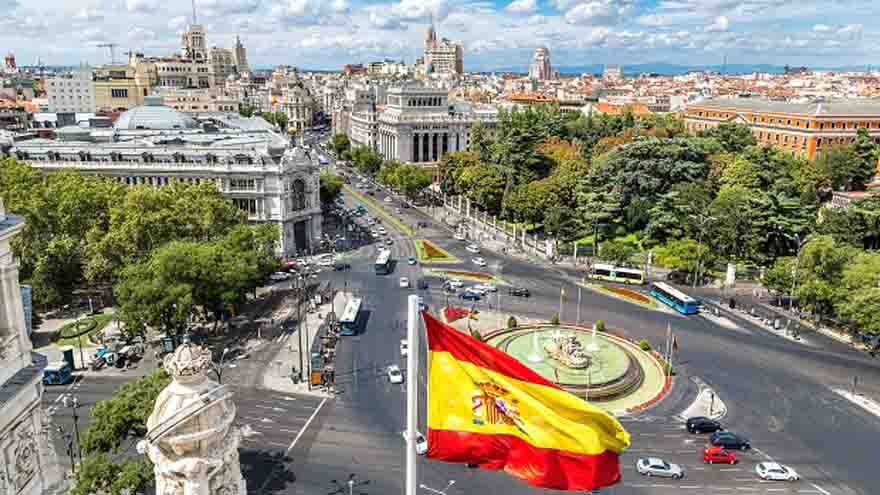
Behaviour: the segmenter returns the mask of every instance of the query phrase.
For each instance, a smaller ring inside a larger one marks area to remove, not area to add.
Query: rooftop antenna
[[[193,24],[197,24],[196,5],[196,1],[194,0],[192,0],[192,22]]]
[[[110,53],[111,57],[111,64],[115,64],[116,63],[115,58],[115,48],[120,45],[116,43],[101,43],[96,45],[97,46],[103,48],[109,48]]]

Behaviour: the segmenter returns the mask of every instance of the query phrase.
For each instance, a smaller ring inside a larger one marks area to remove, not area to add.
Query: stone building
[[[534,56],[533,62],[530,66],[529,71],[529,78],[540,81],[557,79],[558,75],[553,69],[551,63],[549,50],[545,47],[540,47],[536,49]]]
[[[129,58],[129,64],[124,64],[107,66],[96,69],[94,73],[94,89],[95,109],[101,111],[127,110],[142,105],[145,97],[150,94],[159,81],[157,70],[155,63],[147,59],[140,53],[134,53]]]
[[[49,113],[93,113],[96,109],[93,75],[91,70],[85,69],[75,71],[71,73],[50,78],[45,82],[48,101]]]
[[[18,263],[11,251],[10,242],[25,226],[19,217],[6,213],[0,198],[0,494],[35,495],[51,493],[59,479],[55,468],[57,461],[48,455],[49,450],[44,431],[44,415],[41,404],[43,390],[42,371],[47,365],[46,357],[32,351],[32,344],[27,334],[18,275]]]
[[[271,223],[279,225],[281,231],[280,254],[292,256],[318,247],[321,240],[322,216],[319,195],[319,174],[316,154],[301,146],[291,147],[288,137],[276,133],[263,118],[244,118],[234,114],[186,115],[164,105],[159,97],[146,97],[145,105],[123,113],[111,129],[95,129],[78,141],[59,141],[38,139],[16,142],[8,153],[42,171],[73,169],[114,179],[128,185],[146,185],[157,187],[176,181],[212,183],[237,206],[246,212],[251,223]]]
[[[430,163],[438,161],[448,152],[466,149],[468,145],[472,126],[477,122],[490,129],[497,125],[497,110],[493,108],[479,108],[464,104],[450,104],[445,90],[420,86],[389,87],[383,111],[377,115],[377,150],[385,159],[416,163]]]
[[[436,74],[450,74],[461,75],[464,73],[463,64],[463,47],[460,42],[452,41],[445,38],[437,39],[435,28],[432,23],[429,27],[426,35],[424,55],[421,60],[424,72]]]
[[[314,118],[315,101],[312,95],[298,75],[296,69],[292,70],[286,66],[278,66],[272,76],[271,83],[271,91],[273,107],[273,111],[286,113],[288,120],[288,130],[292,133],[300,132],[311,126]]]
[[[246,49],[237,35],[233,49],[233,59],[235,67],[235,71],[240,74],[250,72]]]
[[[214,80],[213,87],[222,87],[228,77],[236,73],[236,69],[233,51],[228,49],[216,47],[211,47],[210,56]]]

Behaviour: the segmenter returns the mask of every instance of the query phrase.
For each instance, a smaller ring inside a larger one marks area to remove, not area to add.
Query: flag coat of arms
[[[423,312],[428,340],[428,458],[450,462],[475,463],[486,469],[501,470],[534,486],[560,490],[578,491],[591,490],[615,484],[620,480],[619,454],[630,445],[630,437],[617,420],[607,413],[566,392],[507,354],[460,332]]]

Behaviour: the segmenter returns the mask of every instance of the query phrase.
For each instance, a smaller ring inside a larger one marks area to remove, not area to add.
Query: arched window
[[[300,179],[296,179],[293,183],[291,194],[291,210],[294,211],[305,209],[307,205],[307,196],[306,185],[304,181]]]

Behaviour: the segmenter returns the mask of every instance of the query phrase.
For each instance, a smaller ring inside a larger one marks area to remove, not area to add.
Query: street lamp
[[[420,488],[439,495],[448,495],[447,492],[455,483],[455,480],[450,480],[444,489],[440,490],[434,489],[425,485],[426,484],[420,484],[419,487]]]
[[[229,351],[229,347],[225,347],[222,352],[220,359],[218,363],[211,362],[212,369],[217,376],[218,380],[218,384],[222,384],[222,377],[225,358]]]
[[[781,234],[789,239],[797,242],[796,262],[793,274],[792,289],[789,298],[789,312],[793,312],[793,300],[797,285],[797,276],[799,268],[799,263],[802,247],[812,238],[812,234],[803,237],[800,235],[794,236],[784,233]]]
[[[370,480],[356,481],[356,474],[352,473],[349,476],[347,481],[343,484],[336,480],[331,480],[331,484],[335,485],[337,489],[329,495],[343,495],[347,491],[349,495],[354,495],[354,488],[360,486],[364,486],[370,484]]]
[[[64,407],[70,407],[73,414],[75,436],[77,447],[77,453],[79,458],[82,459],[82,451],[80,442],[80,438],[78,426],[78,414],[77,412],[81,404],[76,396],[65,395],[63,401]]]
[[[693,289],[696,289],[697,281],[701,274],[702,268],[702,255],[701,251],[702,247],[702,239],[706,224],[712,221],[718,220],[712,216],[707,216],[703,214],[698,215],[690,215],[690,217],[696,219],[699,225],[698,248],[697,255],[698,257],[696,270],[694,276],[693,285]]]

